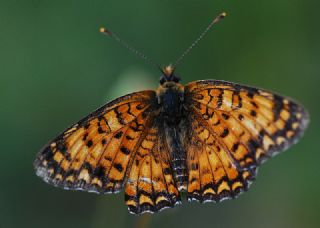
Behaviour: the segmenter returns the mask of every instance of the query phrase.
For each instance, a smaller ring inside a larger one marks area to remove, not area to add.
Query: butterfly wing
[[[223,81],[211,80],[198,81],[187,84],[185,88],[186,106],[190,115],[190,126],[194,131],[189,134],[187,149],[189,175],[188,198],[203,201],[218,201],[225,198],[235,197],[243,190],[247,189],[248,185],[254,178],[256,167],[268,158],[287,148],[298,140],[307,126],[308,120],[308,114],[301,105],[291,99],[263,90]]]
[[[238,162],[231,157],[228,150],[223,143],[222,144],[212,130],[208,130],[212,128],[207,122],[202,120],[200,116],[194,114],[190,116],[191,121],[189,123],[193,130],[193,131],[188,132],[186,143],[187,165],[189,171],[188,180],[187,197],[189,201],[194,200],[202,202],[208,202],[213,201],[217,202],[228,198],[232,198],[239,194],[242,191],[247,189],[250,183],[254,180],[255,174],[255,168],[244,170],[240,168]]]
[[[130,169],[129,164],[135,150],[139,147],[144,136],[154,118],[152,114],[153,104],[156,100],[156,95],[154,91],[143,91],[126,95],[111,102],[100,108],[65,131],[42,149],[37,156],[34,165],[37,175],[50,184],[67,189],[81,190],[102,193],[107,193],[118,192],[122,187],[128,171]]]
[[[100,193],[111,193],[118,192],[125,184],[125,200],[130,212],[136,214],[147,212],[156,212],[166,208],[171,207],[180,202],[180,195],[173,180],[168,151],[163,142],[163,128],[159,129],[157,119],[157,99],[154,91],[144,91],[127,95],[110,102],[65,131],[41,150],[38,155],[34,164],[37,175],[49,183],[65,189],[81,190]]]

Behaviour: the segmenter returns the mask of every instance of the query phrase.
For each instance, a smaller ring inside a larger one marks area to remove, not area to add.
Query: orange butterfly
[[[238,196],[242,191],[246,191],[253,180],[258,166],[267,159],[292,145],[300,138],[308,123],[308,112],[300,105],[291,99],[264,90],[219,80],[206,80],[191,82],[184,86],[179,83],[180,78],[175,75],[173,65],[163,69],[159,87],[156,91],[150,90],[128,94],[108,103],[66,130],[42,149],[35,160],[34,166],[37,174],[46,182],[65,189],[80,190],[99,193],[115,193],[125,188],[125,200],[130,212],[136,214],[147,212],[157,212],[165,208],[170,208],[181,202],[180,191],[186,191],[188,200],[195,200],[201,202],[217,202]],[[226,15],[222,14],[207,27],[209,28]],[[102,30],[109,35],[113,35],[110,31]],[[207,29],[196,42],[204,35]]]

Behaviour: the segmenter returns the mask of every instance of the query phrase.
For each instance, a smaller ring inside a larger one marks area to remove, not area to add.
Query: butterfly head
[[[162,75],[160,78],[160,85],[157,90],[158,103],[160,106],[160,112],[162,117],[168,125],[174,124],[178,124],[180,122],[182,114],[184,95],[184,87],[179,82],[181,79],[174,74],[174,67],[170,65],[161,69]]]
[[[179,83],[180,79],[181,81],[180,77],[176,76],[174,73],[175,68],[171,65],[169,65],[161,69],[162,74],[160,78],[160,84],[163,85],[164,85],[165,82],[172,82]]]

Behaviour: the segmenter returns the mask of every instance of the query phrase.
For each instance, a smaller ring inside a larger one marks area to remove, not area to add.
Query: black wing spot
[[[256,102],[252,101],[249,102],[256,108],[258,108],[258,104],[257,106]]]
[[[256,117],[257,113],[255,112],[257,111],[251,110],[250,115],[254,117]]]
[[[85,141],[87,139],[88,133],[85,133],[82,140]]]
[[[284,107],[283,101],[281,100],[275,100],[273,109],[274,117],[274,121],[278,120],[280,117],[280,113],[281,111]]]
[[[130,149],[129,151],[126,147],[122,147],[120,148],[121,152],[122,152],[127,155],[131,154],[130,153]]]
[[[134,138],[129,135],[126,135],[126,139],[129,140],[133,140]]]
[[[102,128],[101,127],[100,125],[98,128],[98,132],[99,134],[103,134],[104,132]]]
[[[66,147],[65,143],[61,142],[57,142],[57,147],[56,145],[57,151],[58,149],[61,153],[65,153],[67,151],[67,147]]]
[[[220,94],[218,95],[217,108],[220,108],[222,106],[223,98],[224,90],[220,90]]]
[[[113,165],[115,169],[116,169],[120,172],[124,171],[123,170],[123,168],[121,164],[119,163],[114,163],[114,165]]]
[[[254,95],[253,91],[248,91],[247,93],[247,97],[251,98],[251,100],[254,96]]]
[[[100,177],[105,175],[105,171],[104,167],[100,166],[98,166],[94,169],[93,174],[95,176]]]
[[[108,156],[104,156],[104,159],[108,161],[112,161],[112,158]]]
[[[220,136],[223,138],[227,136],[229,133],[229,132],[228,128],[224,128],[224,130]]]
[[[163,172],[165,175],[169,175],[171,173],[169,168],[165,168],[163,171]]]
[[[113,136],[118,139],[122,137],[123,133],[124,132],[120,131]]]
[[[222,117],[226,120],[228,120],[230,116],[228,114],[222,113]]]
[[[138,110],[142,110],[145,106],[145,105],[141,103],[137,105],[136,108]]]
[[[234,143],[231,150],[234,152],[236,152],[239,146],[239,143]]]
[[[191,184],[197,181],[198,179],[194,177],[190,180],[190,182]]]
[[[218,126],[220,124],[220,120],[219,120],[215,123],[213,123],[214,126]]]
[[[89,148],[93,145],[93,141],[91,140],[90,139],[87,143],[87,147]]]

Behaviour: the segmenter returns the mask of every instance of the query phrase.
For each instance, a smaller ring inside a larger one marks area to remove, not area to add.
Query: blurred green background
[[[320,27],[319,0],[290,0],[247,1],[215,0],[206,1],[184,0],[93,1],[49,0],[8,1],[0,0],[0,102],[1,106],[0,119],[1,160],[0,171],[0,227],[182,227],[186,228],[203,227],[320,227],[320,165],[319,135],[320,119]],[[32,164],[39,149],[68,126],[111,99],[132,91],[157,87],[160,72],[97,31],[100,26],[107,26],[133,46],[149,55],[159,64],[168,64],[174,61],[216,15],[225,10],[230,15],[212,30],[183,62],[177,70],[184,83],[195,80],[211,78],[227,80],[269,89],[297,99],[307,107],[311,116],[311,123],[303,139],[291,149],[261,166],[257,180],[246,193],[236,200],[226,201],[220,204],[185,203],[181,206],[152,216],[137,217],[129,214],[124,203],[123,194],[103,195],[66,191],[48,185],[35,175]]]

